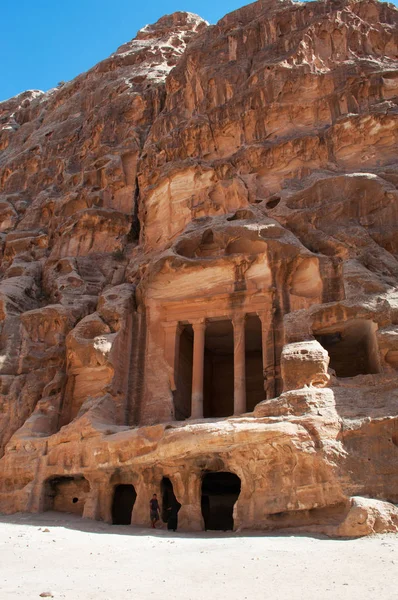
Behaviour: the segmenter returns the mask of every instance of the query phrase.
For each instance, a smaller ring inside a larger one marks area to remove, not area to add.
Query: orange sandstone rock
[[[116,523],[149,524],[149,498],[157,492],[165,521],[168,509],[180,503],[179,526],[186,529],[294,529],[347,537],[398,529],[398,469],[398,153],[398,11],[394,6],[369,0],[328,0],[306,3],[260,0],[228,15],[213,27],[191,13],[173,13],[142,29],[135,38],[86,73],[50,92],[29,91],[0,104],[0,508],[1,512],[59,510]]]

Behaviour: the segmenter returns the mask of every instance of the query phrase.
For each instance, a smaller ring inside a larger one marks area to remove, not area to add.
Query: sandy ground
[[[43,592],[50,592],[55,599],[80,600],[219,600],[276,600],[369,599],[398,600],[398,534],[381,535],[354,540],[332,540],[325,537],[211,532],[201,534],[173,533],[161,528],[155,531],[125,526],[111,526],[57,513],[46,513],[39,515],[19,514],[0,518],[0,600],[16,599],[37,600]]]

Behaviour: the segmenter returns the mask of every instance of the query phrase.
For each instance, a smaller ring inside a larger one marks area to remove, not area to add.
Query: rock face
[[[228,15],[213,27],[191,13],[174,13],[141,30],[134,40],[78,78],[48,93],[29,91],[0,104],[0,444],[0,508],[1,512],[59,510],[116,523],[149,524],[149,499],[155,491],[161,500],[163,518],[180,503],[179,526],[190,530],[242,528],[263,529],[290,528],[346,536],[398,529],[398,283],[398,12],[392,5],[366,0],[332,0],[305,3],[260,0]]]

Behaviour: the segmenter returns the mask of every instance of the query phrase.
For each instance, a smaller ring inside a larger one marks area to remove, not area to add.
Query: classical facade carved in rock
[[[291,529],[347,536],[398,530],[398,162],[398,11],[394,6],[369,0],[329,0],[307,3],[261,0],[228,15],[213,27],[191,13],[174,13],[145,28],[107,59],[60,88],[48,92],[28,91],[0,104],[0,448],[0,512],[57,510],[117,524],[149,524],[149,498],[157,492],[165,521],[168,507],[179,505],[180,529]]]

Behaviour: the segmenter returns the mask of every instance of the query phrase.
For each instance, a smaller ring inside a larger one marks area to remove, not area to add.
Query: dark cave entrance
[[[239,496],[241,489],[241,482],[238,476],[229,472],[208,472],[204,474],[202,481],[201,506],[205,526],[205,530],[223,530],[221,531],[233,530],[234,526],[233,515],[233,508]]]
[[[205,339],[204,374],[204,418],[214,418],[231,416],[234,412],[234,338],[232,322],[231,320],[208,321],[206,328]]]
[[[59,512],[65,512],[83,516],[85,502],[90,490],[89,482],[82,476],[60,476],[49,479],[45,485],[45,497],[44,510],[53,510]]]
[[[177,373],[176,390],[174,393],[174,408],[176,420],[185,420],[191,416],[192,375],[193,367],[193,330],[192,325],[188,324],[183,326],[179,339],[179,345],[177,367]]]
[[[247,315],[245,326],[245,352],[246,374],[246,408],[247,412],[251,412],[257,404],[265,399],[263,364],[262,339],[262,324],[260,318],[256,315]]]
[[[374,374],[379,372],[378,355],[378,349],[376,337],[376,325],[372,321],[360,319],[345,323],[340,329],[334,331],[316,332],[313,337],[328,351],[330,359],[329,367],[335,371],[337,377],[344,378],[352,377],[363,374]]]
[[[181,505],[176,498],[171,480],[167,477],[163,477],[161,484],[162,502],[162,506],[161,515],[163,522],[167,523],[168,529],[176,531],[178,524],[178,512],[181,507]]]
[[[132,512],[137,495],[134,486],[130,484],[121,484],[115,486],[112,507],[112,523],[116,525],[131,525]]]

